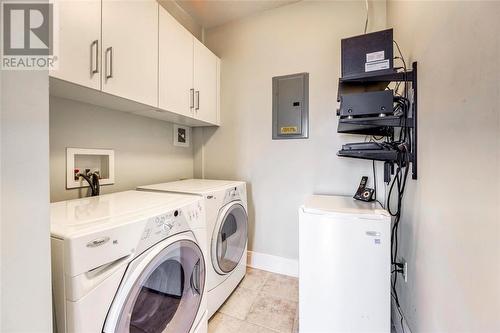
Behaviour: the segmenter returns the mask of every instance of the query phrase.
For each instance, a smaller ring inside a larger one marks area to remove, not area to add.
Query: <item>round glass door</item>
[[[226,211],[219,225],[215,249],[215,253],[218,269],[216,268],[220,273],[229,273],[236,267],[244,254],[247,240],[247,224],[248,220],[246,212],[242,205],[233,203]]]
[[[115,332],[146,333],[188,333],[196,318],[203,293],[205,276],[204,262],[202,252],[194,242],[187,240],[180,240],[168,246],[155,256],[141,274],[129,293],[122,309]]]

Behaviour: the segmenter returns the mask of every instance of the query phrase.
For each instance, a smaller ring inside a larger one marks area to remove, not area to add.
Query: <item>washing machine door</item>
[[[236,267],[245,253],[247,240],[248,226],[248,218],[245,210],[240,202],[232,202],[223,207],[219,215],[219,218],[214,230],[214,236],[212,240],[212,260],[214,268],[221,275],[229,273]]]
[[[202,298],[205,280],[205,265],[202,252],[196,243],[187,239],[180,239],[155,251],[151,251],[144,257],[137,258],[141,263],[130,263],[133,271],[128,277],[126,273],[124,284],[117,294],[103,331],[119,333],[125,332],[136,333],[185,333],[189,332],[197,316]]]

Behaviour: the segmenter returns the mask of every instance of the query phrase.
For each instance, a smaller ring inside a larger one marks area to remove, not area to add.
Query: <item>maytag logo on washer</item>
[[[107,237],[103,237],[95,239],[87,243],[86,247],[92,247],[90,248],[97,247],[103,245],[109,241],[110,239],[110,238],[106,236]]]

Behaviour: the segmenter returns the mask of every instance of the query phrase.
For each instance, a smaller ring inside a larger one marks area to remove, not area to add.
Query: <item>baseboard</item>
[[[249,251],[247,253],[247,266],[258,269],[265,270],[271,272],[290,276],[294,277],[298,277],[299,273],[299,267],[298,260],[291,259],[267,254]]]
[[[404,331],[401,325],[401,317],[398,311],[395,303],[393,299],[392,300],[391,309],[391,313],[392,323],[395,329],[396,333],[411,333],[411,331],[404,317],[403,318],[402,324],[404,325]]]

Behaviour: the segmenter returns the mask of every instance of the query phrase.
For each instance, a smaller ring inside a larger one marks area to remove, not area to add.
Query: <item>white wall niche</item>
[[[74,170],[78,169],[83,173],[87,168],[93,171],[98,169],[100,173],[100,185],[109,185],[114,184],[115,180],[114,167],[114,150],[110,149],[99,149],[77,148],[66,148],[66,188],[68,189],[89,187],[89,184],[80,176],[78,180],[75,180],[75,174]]]

